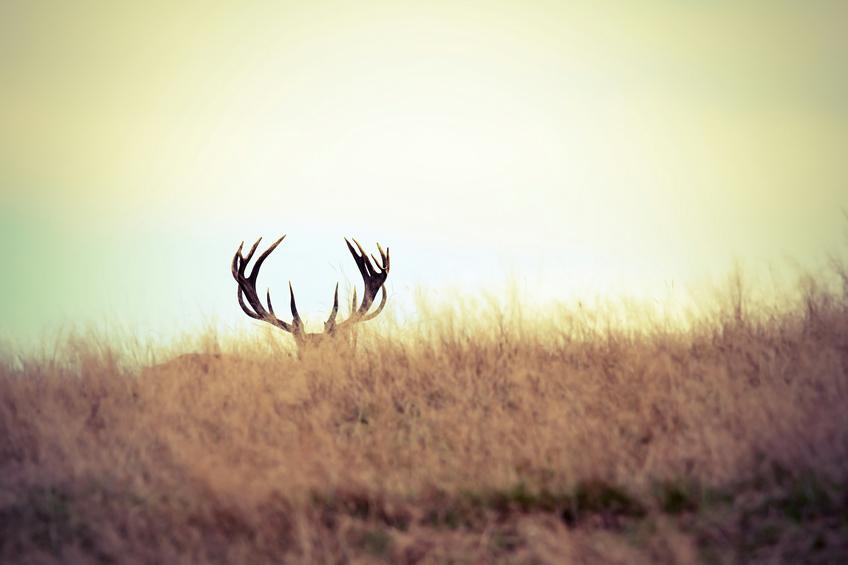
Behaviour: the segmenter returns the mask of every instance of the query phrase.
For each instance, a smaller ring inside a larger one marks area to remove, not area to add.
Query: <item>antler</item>
[[[335,330],[352,325],[356,323],[370,320],[377,316],[383,309],[387,301],[387,292],[384,284],[390,269],[390,257],[388,247],[384,251],[378,242],[377,246],[380,256],[379,262],[373,255],[369,256],[357,240],[353,239],[356,248],[345,238],[347,246],[362,276],[365,288],[361,304],[356,308],[356,289],[354,292],[350,318],[336,325],[335,319],[338,309],[338,284],[336,288],[334,298],[334,305],[329,318],[325,324],[325,332],[332,334]],[[382,294],[380,302],[375,312],[368,313],[377,294],[382,289]]]
[[[293,334],[298,339],[303,337],[303,323],[298,313],[291,283],[289,283],[290,293],[290,307],[293,317],[292,324],[276,318],[273,308],[269,289],[266,295],[267,311],[263,305],[256,290],[256,283],[261,266],[266,259],[287,236],[283,235],[259,256],[252,269],[250,275],[246,275],[245,271],[261,240],[261,237],[253,244],[246,257],[241,254],[245,242],[242,242],[233,258],[232,265],[232,274],[238,285],[238,302],[243,311],[252,318],[266,322]]]
[[[305,334],[303,323],[298,313],[291,283],[289,283],[290,295],[290,307],[293,319],[291,323],[278,319],[274,313],[269,290],[266,295],[267,310],[256,291],[256,284],[260,268],[269,255],[287,237],[283,235],[258,257],[249,276],[245,272],[262,238],[258,238],[245,257],[242,253],[244,242],[242,242],[232,260],[232,274],[238,285],[237,293],[239,305],[246,314],[254,319],[261,320],[293,334],[299,345],[311,339],[320,338],[320,334]],[[345,239],[348,248],[363,278],[365,289],[361,304],[356,307],[356,289],[354,292],[350,318],[337,324],[336,319],[338,311],[338,283],[335,288],[333,308],[324,326],[324,334],[333,335],[338,329],[351,326],[356,323],[373,319],[382,311],[387,301],[387,293],[384,284],[390,268],[389,248],[383,249],[378,242],[377,246],[380,256],[379,262],[372,254],[370,258],[359,242],[353,238],[355,246]],[[382,294],[380,302],[376,310],[369,313],[377,294],[382,289]]]

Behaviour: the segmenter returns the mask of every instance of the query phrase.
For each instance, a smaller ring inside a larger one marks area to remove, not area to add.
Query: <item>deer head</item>
[[[299,347],[319,341],[328,336],[332,337],[358,323],[374,319],[383,309],[387,300],[385,283],[390,267],[389,248],[384,251],[378,242],[377,246],[380,256],[380,262],[372,254],[370,258],[358,241],[353,238],[353,244],[345,239],[348,248],[363,278],[365,289],[361,303],[357,306],[357,298],[355,288],[349,318],[341,322],[335,322],[338,311],[338,282],[335,288],[333,306],[329,317],[325,323],[323,333],[307,333],[297,310],[292,284],[289,282],[292,322],[288,323],[276,317],[268,290],[266,296],[267,310],[256,291],[256,284],[260,268],[267,258],[287,236],[283,235],[259,256],[251,270],[250,276],[246,274],[246,269],[262,238],[256,240],[245,257],[242,253],[244,242],[239,246],[232,260],[232,274],[238,285],[237,295],[239,304],[244,312],[252,318],[263,321],[292,334]],[[383,294],[375,311],[369,312],[379,291]]]

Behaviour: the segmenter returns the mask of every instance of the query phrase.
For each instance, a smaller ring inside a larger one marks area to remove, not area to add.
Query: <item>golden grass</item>
[[[297,356],[277,334],[265,340],[198,338],[187,354],[160,365],[137,362],[152,352],[91,337],[68,337],[55,354],[19,357],[7,352],[0,367],[0,559],[9,562],[533,562],[732,562],[738,560],[836,562],[848,558],[848,296],[809,283],[797,308],[749,312],[737,292],[727,308],[681,329],[657,323],[628,328],[604,323],[604,316],[575,308],[528,316],[490,306],[473,314],[436,309],[394,330],[359,334],[355,344],[340,343]],[[151,353],[168,358],[166,348]]]

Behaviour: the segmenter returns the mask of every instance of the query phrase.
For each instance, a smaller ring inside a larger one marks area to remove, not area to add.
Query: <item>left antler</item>
[[[304,334],[302,321],[298,313],[292,288],[290,282],[290,306],[293,318],[291,324],[277,318],[274,312],[270,296],[270,289],[266,293],[267,311],[264,307],[256,289],[256,284],[259,272],[264,261],[287,236],[283,235],[258,257],[249,276],[245,272],[247,266],[254,254],[262,238],[260,238],[253,244],[246,257],[242,255],[243,241],[233,257],[231,270],[232,274],[238,285],[238,302],[244,312],[252,318],[266,322],[293,334],[297,340],[303,339]]]

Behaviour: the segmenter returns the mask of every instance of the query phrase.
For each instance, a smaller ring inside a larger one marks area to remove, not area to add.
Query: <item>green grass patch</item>
[[[646,508],[639,500],[622,488],[600,480],[581,481],[572,489],[557,491],[544,488],[535,490],[522,481],[505,490],[467,491],[456,497],[443,497],[440,503],[433,504],[425,520],[429,525],[445,527],[451,529],[472,527],[483,520],[488,512],[504,516],[519,513],[546,513],[555,514],[569,526],[574,526],[590,517],[600,517],[602,525],[616,527],[621,518],[643,518],[646,514]]]

